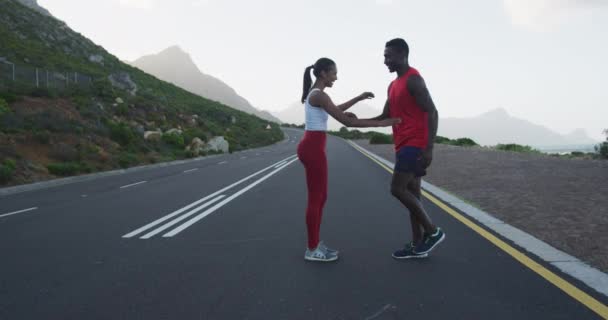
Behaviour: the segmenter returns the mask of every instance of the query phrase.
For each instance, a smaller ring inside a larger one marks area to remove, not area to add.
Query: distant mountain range
[[[465,118],[441,118],[439,127],[438,134],[452,139],[464,137],[470,138],[482,145],[490,145],[514,143],[548,149],[555,147],[571,146],[586,146],[588,147],[599,142],[588,136],[584,129],[577,129],[567,135],[563,135],[537,124],[509,115],[506,110],[499,108],[475,117]],[[273,114],[286,123],[300,124],[304,123],[304,106],[300,103],[294,103],[285,109]],[[361,102],[350,109],[360,118],[368,118],[380,114],[381,110],[372,107]],[[328,125],[331,130],[338,130],[342,125],[331,118]],[[383,132],[390,132],[390,128],[371,128],[371,130]]]
[[[483,145],[495,145],[501,143],[514,143],[539,147],[545,147],[575,145],[586,145],[593,144],[598,142],[588,136],[584,129],[578,129],[566,135],[562,135],[543,126],[532,123],[532,122],[509,115],[505,109],[499,108],[472,118],[447,118],[441,119],[438,134],[450,138],[468,137]]]
[[[144,56],[130,63],[132,65],[165,81],[170,82],[186,90],[196,94],[222,103],[228,106],[257,116],[263,119],[280,123],[280,120],[276,118],[266,111],[259,110],[254,107],[244,98],[237,94],[235,90],[222,81],[210,75],[205,74],[198,69],[189,54],[177,46],[172,46],[156,54]]]

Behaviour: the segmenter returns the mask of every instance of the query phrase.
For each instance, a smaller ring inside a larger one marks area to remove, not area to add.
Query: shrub
[[[11,110],[8,105],[8,104],[4,99],[0,98],[0,116],[11,112]]]
[[[16,167],[16,163],[14,160],[10,159],[6,159],[3,163],[0,164],[0,183],[5,183],[11,180],[14,174]]]
[[[393,139],[391,135],[379,133],[373,133],[369,141],[370,144],[391,144],[393,143]]]
[[[138,159],[136,155],[132,153],[121,153],[118,158],[118,163],[122,168],[126,168],[138,163]]]
[[[478,144],[473,140],[469,138],[459,138],[455,140],[452,140],[450,144],[457,146],[462,146],[466,147],[473,146],[478,146]]]
[[[207,137],[204,131],[198,128],[190,128],[185,130],[183,135],[184,137],[184,141],[186,144],[190,144],[195,137],[201,138],[200,139],[204,142],[206,142],[207,138]]]
[[[50,108],[50,109],[23,118],[21,126],[22,129],[34,131],[37,130],[47,130],[51,132],[71,133],[74,132],[75,128],[78,123],[74,120],[68,120],[58,111]]]
[[[133,142],[136,138],[135,134],[132,129],[125,124],[119,124],[109,123],[110,131],[110,138],[118,143],[122,146],[127,146]]]
[[[377,132],[360,132],[362,131],[356,129],[350,130],[349,131],[346,127],[342,127],[337,131],[329,131],[328,133],[342,138],[345,139],[357,140],[358,139],[370,139],[373,134],[381,134]]]
[[[127,116],[129,113],[129,108],[124,104],[120,104],[116,109],[116,114],[122,116]]]
[[[479,145],[473,140],[469,138],[461,138],[455,139],[453,140],[446,137],[440,136],[436,136],[434,140],[435,143],[442,144],[466,147],[477,146]]]
[[[49,132],[45,130],[46,131],[35,131],[33,135],[34,140],[39,143],[42,144],[49,144],[51,139],[50,134]]]
[[[506,151],[518,152],[523,153],[539,153],[539,151],[531,147],[526,145],[510,144],[498,144],[495,149]]]
[[[80,164],[76,162],[64,162],[60,163],[52,163],[47,165],[47,168],[51,174],[57,175],[60,176],[67,176],[76,174],[80,172],[81,168],[81,164]]]
[[[88,109],[91,105],[90,99],[85,96],[72,96],[71,99],[72,101],[75,105],[78,110],[81,111]]]
[[[604,142],[599,145],[595,147],[597,153],[599,153],[601,159],[608,159],[608,142]]]
[[[185,144],[184,137],[181,135],[176,133],[172,133],[170,134],[163,134],[162,139],[167,144],[182,148]]]
[[[53,158],[62,162],[67,163],[75,162],[80,160],[80,154],[77,149],[73,146],[69,145],[65,143],[57,143],[59,144],[53,145],[49,155]]]
[[[13,103],[17,101],[18,99],[17,95],[11,92],[1,92],[0,95],[0,99],[2,99],[6,102],[9,103]]]
[[[604,132],[606,136],[606,141],[603,142],[596,146],[595,147],[595,151],[599,154],[600,158],[604,159],[608,159],[608,129],[604,130]]]
[[[31,95],[33,97],[40,97],[55,98],[59,95],[55,91],[40,87],[41,88],[34,88],[30,90],[29,95]]]
[[[434,143],[441,144],[450,144],[451,140],[448,138],[442,136],[436,135],[435,140],[434,138]]]

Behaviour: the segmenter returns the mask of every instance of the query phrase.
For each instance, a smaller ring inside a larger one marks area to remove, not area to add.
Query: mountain
[[[471,118],[441,118],[439,122],[438,135],[454,139],[464,137],[470,138],[482,145],[491,145],[513,143],[532,146],[548,150],[554,147],[568,147],[572,149],[592,149],[592,145],[599,143],[587,135],[584,129],[578,129],[567,135],[562,135],[547,128],[522,119],[511,116],[506,110],[499,108]],[[304,124],[304,108],[302,104],[297,102],[284,109],[273,114],[287,124]],[[369,118],[378,115],[381,111],[364,103],[359,103],[348,110],[355,113],[360,118]],[[331,117],[327,126],[332,130],[338,130],[342,125]],[[390,133],[390,128],[371,128],[363,130],[368,130]]]
[[[578,128],[580,129],[575,129],[575,130],[568,134],[564,135],[564,138],[572,144],[593,144],[598,142],[589,137],[584,129]]]
[[[300,125],[304,123],[304,107],[302,103],[298,102],[294,102],[285,109],[273,113],[275,116],[285,123]],[[349,109],[348,111],[356,114],[358,118],[369,118],[377,116],[381,113],[381,110],[371,106],[365,103],[359,102]],[[335,131],[344,126],[330,116],[328,123],[328,128]],[[375,131],[389,133],[391,128],[381,128],[377,127],[375,128],[357,128],[362,131],[367,131],[371,130]]]
[[[220,103],[192,93],[159,79],[123,62],[58,19],[45,15],[15,0],[0,0],[0,185],[11,185],[38,181],[50,178],[123,168],[138,165],[176,160],[214,152],[228,152],[267,145],[280,141],[284,136],[278,125]]]
[[[583,129],[578,129],[567,135],[562,135],[543,126],[535,124],[526,120],[514,117],[508,114],[506,110],[499,108],[471,118],[442,118],[439,125],[438,134],[449,138],[469,137],[482,145],[491,145],[513,143],[538,147],[564,146],[567,145],[584,145],[598,143],[589,137]]]
[[[220,80],[210,75],[205,74],[198,69],[188,53],[184,52],[179,46],[173,46],[164,50],[157,54],[144,56],[131,63],[134,66],[165,81],[170,82],[182,88],[191,92],[222,103],[233,108],[252,114],[264,119],[275,122],[281,122],[267,112],[261,111],[255,108],[244,98],[238,95],[235,90]]]
[[[52,16],[48,10],[38,5],[37,0],[18,0],[18,2],[44,15],[48,16]]]
[[[294,102],[284,109],[280,111],[272,112],[273,115],[278,118],[284,123],[295,124],[299,125],[304,123],[304,108],[303,104],[298,102]]]

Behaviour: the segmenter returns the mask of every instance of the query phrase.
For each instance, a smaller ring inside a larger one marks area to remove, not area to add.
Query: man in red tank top
[[[391,185],[391,193],[409,210],[413,240],[392,254],[395,259],[421,258],[427,257],[429,252],[446,237],[441,228],[435,226],[422,206],[421,197],[421,180],[432,161],[433,143],[436,135],[438,123],[438,113],[423,79],[417,70],[408,65],[409,48],[405,40],[397,38],[386,43],[384,54],[384,62],[391,73],[396,72],[398,77],[389,85],[388,96],[383,113],[374,119],[400,118],[402,122],[393,126],[393,137],[395,146],[396,160]]]

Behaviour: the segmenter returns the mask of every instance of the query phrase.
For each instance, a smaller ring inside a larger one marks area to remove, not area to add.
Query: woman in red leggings
[[[329,248],[319,240],[319,235],[323,208],[327,198],[327,182],[328,174],[326,154],[326,136],[328,115],[330,115],[338,121],[348,127],[375,127],[390,126],[399,122],[399,119],[386,119],[382,120],[364,119],[359,119],[353,114],[345,111],[360,101],[375,97],[371,92],[366,92],[340,105],[336,106],[324,91],[325,87],[332,87],[337,78],[337,71],[336,64],[328,58],[321,58],[313,65],[306,68],[304,75],[303,93],[301,101],[305,104],[305,133],[297,149],[298,156],[305,168],[308,193],[308,199],[306,213],[306,221],[308,237],[308,243],[304,258],[311,261],[319,261],[323,262],[334,261],[338,259],[338,251]],[[316,79],[313,85],[310,73],[311,69]]]

